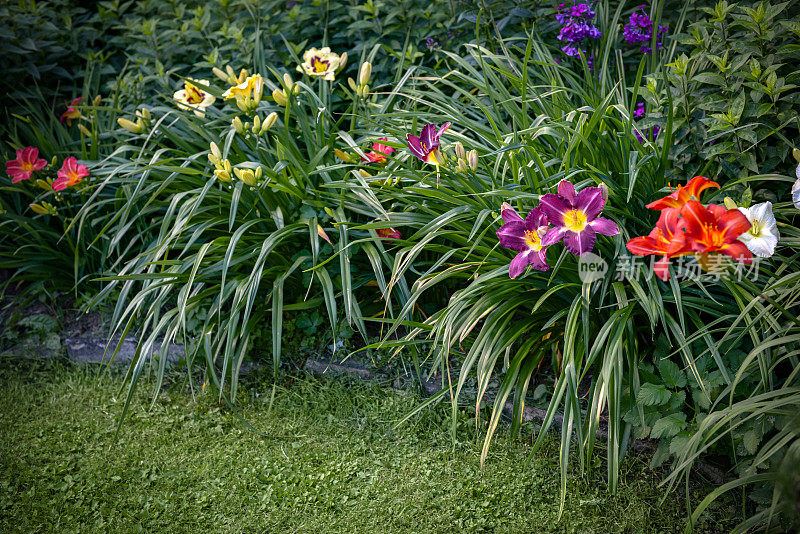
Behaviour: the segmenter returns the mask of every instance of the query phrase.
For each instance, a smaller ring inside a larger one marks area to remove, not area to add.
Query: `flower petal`
[[[578,233],[567,231],[564,237],[564,245],[567,250],[574,254],[580,256],[592,250],[594,246],[596,238],[596,234],[594,230],[591,226],[588,226]]]
[[[430,151],[438,145],[436,134],[435,125],[431,123],[427,123],[423,128],[419,139],[421,144],[423,144],[426,150]]]
[[[549,222],[556,226],[564,226],[563,215],[572,208],[571,204],[562,196],[554,194],[545,194],[540,199],[540,206],[549,220]]]
[[[619,234],[619,230],[617,224],[613,221],[609,219],[602,217],[598,217],[592,221],[588,225],[596,232],[602,235],[611,236]]]
[[[521,221],[513,221],[505,224],[498,229],[496,233],[502,247],[520,252],[527,250],[530,248],[524,239],[525,228],[525,224]]]
[[[548,219],[541,207],[533,207],[529,212],[525,220],[527,228],[530,230],[535,230],[542,226],[546,226],[548,223]]]
[[[569,203],[574,204],[576,199],[576,191],[574,185],[570,182],[566,180],[561,180],[557,187],[558,194],[566,199]]]
[[[529,263],[528,255],[529,257],[530,252],[528,251],[518,253],[512,260],[509,267],[509,276],[513,279],[520,275],[525,269]]]
[[[739,241],[724,245],[718,251],[732,258],[736,261],[747,264],[752,263],[752,254],[746,245]]]
[[[546,247],[556,243],[562,240],[567,232],[566,227],[562,226],[557,226],[549,228],[542,240],[542,246]]]
[[[640,236],[630,239],[626,245],[627,248],[632,254],[642,256],[661,253],[665,252],[657,240],[649,236]]]
[[[748,231],[752,225],[746,216],[737,209],[733,209],[726,212],[719,217],[717,222],[717,226],[722,233],[726,243],[730,243],[736,240],[742,234]]]
[[[522,222],[523,220],[513,207],[509,204],[504,202],[501,207],[501,216],[504,222],[508,223],[514,221],[518,222]]]
[[[409,150],[418,158],[424,161],[427,155],[421,146],[420,138],[416,136],[411,134],[407,134],[407,139]]]
[[[605,204],[601,189],[597,187],[586,187],[578,193],[573,203],[577,209],[581,210],[586,214],[588,223],[592,221],[599,215]]]

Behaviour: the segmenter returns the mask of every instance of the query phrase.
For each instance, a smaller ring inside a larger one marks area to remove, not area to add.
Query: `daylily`
[[[57,171],[58,178],[52,183],[52,190],[59,191],[71,186],[75,185],[80,182],[82,178],[88,176],[89,172],[86,166],[78,163],[76,157],[69,157],[65,159],[61,169]]]
[[[247,77],[243,82],[231,87],[223,93],[222,97],[226,100],[233,98],[240,99],[252,98],[254,90],[259,96],[263,90],[263,77],[259,74],[255,74]]]
[[[574,185],[563,179],[558,185],[558,194],[546,194],[541,197],[540,204],[549,221],[554,227],[549,230],[543,239],[543,245],[549,246],[563,239],[565,247],[574,254],[581,255],[593,249],[597,233],[609,236],[618,234],[619,230],[616,224],[608,218],[598,217],[605,204],[602,188],[596,187],[587,187],[576,193]]]
[[[213,95],[202,90],[192,83],[193,82],[208,86],[208,80],[186,80],[184,83],[184,89],[175,92],[173,97],[178,103],[179,108],[185,110],[192,110],[197,117],[205,117],[205,109],[214,103],[216,99]]]
[[[401,239],[402,237],[401,233],[397,230],[393,228],[389,227],[390,228],[381,228],[376,230],[376,233],[383,239],[391,241],[397,239]]]
[[[372,151],[365,154],[365,157],[360,158],[364,161],[368,161],[374,163],[385,163],[387,160],[387,156],[392,154],[395,150],[395,148],[384,145],[379,142],[375,142],[372,147]],[[378,141],[387,141],[386,136]]]
[[[319,76],[328,81],[333,81],[335,77],[336,72],[343,63],[341,58],[338,54],[331,52],[330,47],[324,47],[320,49],[312,48],[306,51],[303,56],[303,63],[296,68],[300,72],[304,72],[310,76]]]
[[[441,164],[442,160],[442,156],[438,149],[440,145],[440,136],[451,126],[451,122],[446,122],[437,130],[435,125],[431,123],[427,123],[423,128],[419,137],[411,134],[407,134],[408,145],[411,153],[424,162],[433,164],[437,166]]]
[[[46,160],[38,158],[38,149],[33,147],[27,147],[24,149],[16,149],[16,159],[12,160],[6,162],[6,170],[8,175],[12,177],[12,183],[16,183],[31,178],[33,172],[43,169],[47,164]]]
[[[735,260],[748,264],[752,262],[752,254],[746,245],[737,239],[751,228],[751,224],[746,216],[740,211],[735,209],[729,210],[722,206],[710,204],[706,208],[698,200],[689,200],[680,211],[684,221],[684,228],[691,239],[693,252],[699,254],[698,262],[705,267],[708,259],[707,255],[713,253],[719,253],[727,255]]]
[[[680,186],[671,194],[661,199],[649,204],[645,207],[656,210],[661,210],[667,208],[681,208],[691,199],[699,200],[700,193],[705,190],[712,187],[719,188],[719,184],[704,177],[700,176],[696,176],[689,181],[686,186]]]
[[[680,210],[673,208],[665,208],[661,213],[655,228],[646,236],[635,237],[628,241],[627,248],[633,254],[642,256],[651,255],[663,255],[662,259],[655,263],[654,271],[661,280],[669,280],[669,266],[670,258],[692,253],[692,245],[691,240],[681,227],[681,215]]]
[[[739,207],[738,210],[745,215],[751,225],[750,229],[741,234],[738,239],[745,244],[750,251],[757,256],[765,258],[772,256],[780,236],[777,226],[777,222],[772,210],[772,202],[763,202],[752,206],[748,208]]]
[[[505,222],[496,233],[502,247],[519,252],[509,265],[509,276],[513,279],[520,275],[530,263],[536,270],[545,271],[549,269],[546,259],[546,247],[543,243],[543,238],[548,232],[548,218],[541,207],[533,207],[524,221],[510,204],[504,203],[501,209],[501,216]]]
[[[78,97],[73,100],[67,107],[66,111],[61,115],[60,120],[62,124],[66,121],[67,125],[71,126],[73,120],[80,118],[82,116],[78,106],[83,99],[83,97]]]

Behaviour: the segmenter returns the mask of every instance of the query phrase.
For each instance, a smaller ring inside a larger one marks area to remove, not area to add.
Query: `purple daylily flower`
[[[598,233],[604,235],[611,236],[619,233],[618,225],[609,219],[598,217],[605,204],[601,187],[587,187],[576,193],[574,185],[563,179],[558,185],[558,194],[547,194],[542,196],[539,204],[552,226],[542,240],[542,246],[549,246],[563,239],[565,247],[572,253],[580,256],[592,250]]]
[[[546,259],[546,248],[542,243],[542,239],[548,231],[548,218],[540,207],[532,208],[524,221],[519,215],[509,204],[504,203],[501,209],[501,215],[505,223],[496,233],[502,247],[519,252],[510,263],[509,272],[510,278],[515,278],[521,274],[530,263],[536,270],[545,271],[549,269]]]
[[[407,134],[407,139],[410,152],[421,160],[427,163],[431,163],[437,166],[441,164],[442,159],[438,149],[440,145],[440,137],[450,126],[451,122],[446,122],[437,130],[435,125],[431,123],[427,123],[423,128],[419,137],[411,134]]]

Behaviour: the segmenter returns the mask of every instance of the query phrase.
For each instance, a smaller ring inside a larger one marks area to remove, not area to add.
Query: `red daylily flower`
[[[670,258],[692,253],[692,241],[690,236],[683,230],[680,210],[673,208],[665,208],[661,213],[658,223],[648,236],[635,237],[628,241],[627,248],[633,254],[642,256],[651,255],[664,255],[654,266],[654,271],[659,278],[665,281],[669,279],[669,266]]]
[[[71,186],[75,185],[80,182],[82,178],[88,176],[89,172],[86,166],[78,163],[76,157],[69,157],[64,160],[62,168],[57,173],[58,178],[53,183],[51,188],[55,191],[59,191]]]
[[[693,251],[700,254],[719,253],[727,255],[737,261],[748,264],[752,262],[752,254],[745,244],[738,240],[739,236],[751,228],[751,223],[744,214],[737,209],[729,210],[722,206],[711,204],[705,207],[698,200],[689,200],[681,210],[685,229],[691,239]]]
[[[66,111],[61,115],[60,120],[62,124],[66,121],[67,125],[71,126],[73,120],[77,119],[81,117],[81,113],[78,107],[79,103],[83,100],[83,97],[78,97],[73,100],[67,107]]]
[[[379,142],[373,144],[371,152],[365,154],[365,157],[360,158],[364,161],[368,161],[374,163],[385,163],[387,160],[387,156],[391,155],[395,150],[395,148],[384,145]],[[387,141],[386,136],[378,141]]]
[[[696,176],[689,181],[686,186],[680,186],[671,194],[647,205],[646,207],[655,210],[662,210],[668,208],[675,208],[680,209],[691,199],[699,200],[700,193],[709,188],[720,188],[719,184],[704,177],[700,176]]]
[[[390,228],[381,228],[376,230],[377,234],[383,239],[391,241],[397,239],[401,239],[402,237],[401,233],[397,230],[393,228],[389,227]]]
[[[24,149],[16,149],[16,159],[12,160],[6,162],[6,170],[8,175],[12,177],[12,183],[16,183],[31,178],[32,173],[43,169],[47,164],[46,160],[38,158],[39,149],[32,147],[27,147]]]

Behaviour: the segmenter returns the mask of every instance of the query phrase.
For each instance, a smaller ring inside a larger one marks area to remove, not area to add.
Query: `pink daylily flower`
[[[530,263],[536,270],[545,271],[549,269],[546,259],[546,247],[543,243],[543,239],[549,228],[547,216],[541,207],[533,207],[524,221],[517,212],[508,204],[504,203],[501,209],[501,215],[505,223],[496,233],[502,247],[519,252],[509,265],[509,276],[513,279],[520,275]]]
[[[8,175],[12,177],[12,183],[17,183],[31,178],[33,172],[41,170],[47,165],[47,161],[38,157],[39,149],[32,147],[27,147],[24,149],[16,149],[16,159],[7,161],[6,164],[6,171]]]
[[[576,193],[574,185],[563,179],[558,185],[558,194],[547,194],[542,196],[539,204],[553,226],[547,233],[542,241],[544,246],[548,246],[563,240],[566,248],[572,253],[580,256],[592,250],[598,233],[604,235],[611,236],[620,233],[616,223],[606,218],[598,217],[605,204],[602,191],[599,187],[587,187]]]
[[[65,159],[61,169],[57,173],[58,178],[53,183],[51,188],[55,191],[59,191],[71,186],[75,185],[81,181],[83,177],[89,176],[89,172],[86,166],[78,163],[76,157],[69,157]]]
[[[385,163],[387,160],[387,156],[391,155],[395,150],[395,148],[384,145],[379,142],[375,142],[372,147],[372,151],[365,154],[365,157],[360,158],[364,161],[368,161],[374,163]],[[387,141],[386,136],[378,141]]]
[[[427,123],[423,128],[419,137],[411,134],[407,134],[407,139],[410,152],[424,162],[433,164],[437,166],[441,164],[442,158],[438,149],[440,145],[440,136],[451,126],[451,122],[446,122],[437,130],[435,125],[431,123]]]
[[[78,107],[79,103],[83,100],[83,97],[78,97],[73,100],[67,107],[66,111],[61,115],[60,120],[62,124],[66,121],[67,125],[71,126],[73,120],[80,118],[82,116],[80,111]]]

